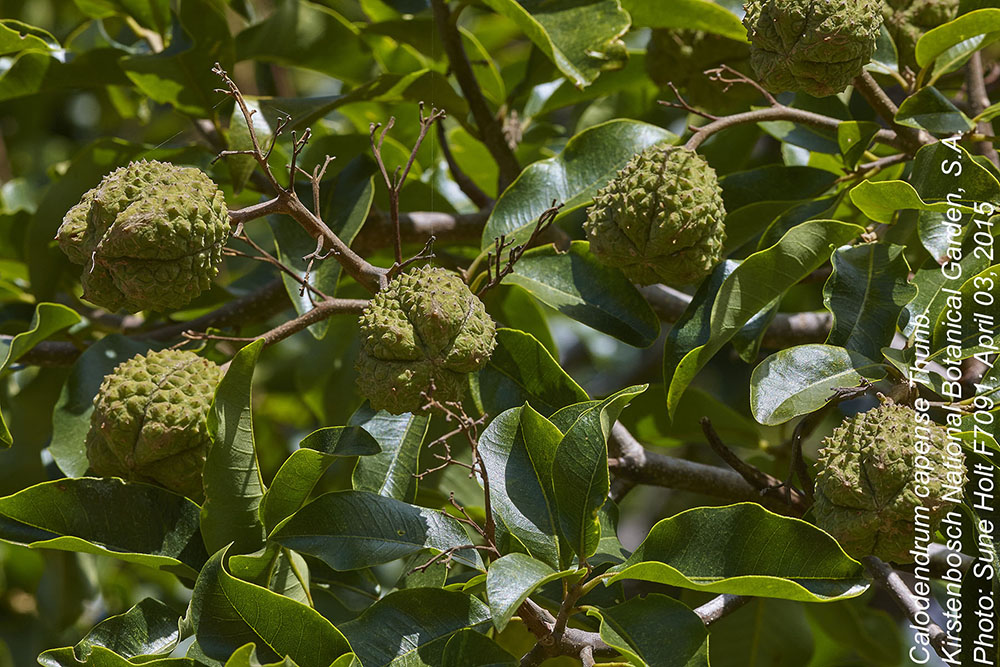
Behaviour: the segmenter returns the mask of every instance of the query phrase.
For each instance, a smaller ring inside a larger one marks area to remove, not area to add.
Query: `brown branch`
[[[924,145],[933,142],[933,138],[926,132],[897,124],[894,117],[899,110],[870,73],[865,70],[853,80],[854,87],[868,102],[876,112],[894,131],[902,146],[908,153],[913,154]]]
[[[490,111],[463,46],[458,28],[444,0],[430,0],[435,22],[453,73],[467,102],[480,134],[480,138],[493,157],[499,169],[500,181],[498,191],[502,192],[520,174],[520,166],[504,135],[500,122]]]
[[[722,594],[693,610],[701,619],[704,624],[708,626],[734,611],[740,608],[753,599],[752,597],[740,595],[728,594]]]
[[[825,341],[832,325],[832,315],[827,310],[818,312],[780,313],[776,316],[764,334],[762,344],[765,348],[778,349],[808,343]],[[650,285],[639,289],[662,321],[670,323],[678,322],[690,303],[691,297],[683,292],[663,285]]]
[[[475,213],[454,215],[440,212],[423,212],[401,213],[399,219],[401,236],[404,243],[425,243],[429,237],[434,236],[436,244],[441,245],[452,243],[473,243],[478,245],[486,221],[489,215],[489,210],[485,209]],[[393,231],[391,218],[383,212],[373,209],[351,246],[359,252],[366,253],[385,246]]]
[[[620,453],[618,457],[608,459],[613,474],[639,483],[704,494],[731,501],[741,502],[745,501],[756,502],[775,512],[788,515],[801,516],[807,508],[804,504],[799,504],[798,497],[794,497],[791,505],[787,504],[783,493],[761,495],[760,490],[749,483],[737,472],[719,467],[689,461],[646,450],[620,422],[613,426],[609,442],[611,454]]]
[[[970,116],[974,117],[990,106],[991,104],[986,88],[981,51],[975,51],[968,62],[966,73],[966,84],[969,104]],[[996,149],[991,142],[979,142],[975,146],[976,151],[985,156],[995,165],[1000,164],[1000,158]],[[988,121],[979,121],[976,128],[977,133],[986,135],[993,134],[992,124]]]

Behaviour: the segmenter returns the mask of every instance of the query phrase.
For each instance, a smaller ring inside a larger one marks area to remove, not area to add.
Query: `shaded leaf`
[[[547,565],[524,554],[515,553],[506,555],[492,563],[487,572],[486,583],[487,597],[492,615],[493,624],[498,632],[503,630],[519,607],[534,590],[547,583],[579,573],[575,570],[569,569],[557,572]]]
[[[441,658],[440,667],[515,667],[519,664],[519,660],[505,650],[497,643],[485,635],[470,629],[464,629],[456,633],[448,640]]]
[[[417,479],[413,476],[418,473],[419,455],[429,424],[429,419],[425,416],[408,414],[394,415],[384,411],[374,412],[366,401],[350,418],[350,425],[359,426],[369,433],[377,442],[381,449],[381,453],[363,458],[358,461],[352,476],[353,488],[359,491],[368,491],[406,502],[411,502],[416,499]]]
[[[901,103],[894,119],[897,124],[918,129],[923,129],[935,134],[952,134],[965,132],[975,127],[971,120],[947,98],[934,87],[929,86],[920,89]]]
[[[651,593],[642,598],[634,598],[615,606],[603,609],[591,608],[587,613],[600,621],[600,636],[607,644],[620,652],[635,667],[708,667],[708,631],[700,617],[680,602],[661,594]],[[670,628],[670,632],[664,632],[664,628]]]

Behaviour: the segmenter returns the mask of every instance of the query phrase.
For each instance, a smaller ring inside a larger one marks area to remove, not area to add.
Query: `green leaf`
[[[365,667],[437,667],[450,637],[466,628],[480,629],[489,622],[489,611],[487,606],[474,597],[461,593],[432,588],[416,588],[393,592],[377,602],[357,619],[340,626]]]
[[[659,335],[659,321],[646,300],[618,269],[601,264],[589,251],[589,244],[585,241],[574,241],[566,252],[560,252],[551,244],[527,251],[515,265],[513,272],[503,279],[503,283],[518,285],[546,304],[571,318],[636,347],[650,346]]]
[[[885,366],[856,352],[825,344],[806,344],[785,349],[769,356],[754,369],[750,384],[750,404],[753,415],[761,424],[770,425],[782,424],[798,416],[811,413],[823,407],[833,396],[835,389],[859,386],[864,379],[877,380],[885,376]]]
[[[683,604],[662,594],[651,593],[642,598],[634,598],[616,606],[602,609],[590,608],[586,612],[600,621],[600,634],[605,643],[617,650],[635,667],[708,667],[708,630],[699,616]],[[670,632],[664,632],[664,628],[670,628]]]
[[[418,473],[420,449],[428,430],[429,420],[426,416],[408,414],[394,415],[384,411],[373,412],[367,402],[349,420],[350,425],[359,426],[369,433],[377,442],[381,449],[381,453],[360,459],[355,467],[352,478],[353,488],[359,491],[368,491],[406,502],[412,502],[416,499],[417,479],[413,476]]]
[[[370,456],[381,452],[378,442],[366,431],[359,426],[322,428],[309,435],[300,443],[300,447],[287,458],[279,469],[261,501],[260,515],[266,531],[270,533],[278,523],[295,512],[305,501],[327,468],[339,457]]]
[[[373,174],[374,167],[366,157],[354,160],[338,174],[329,194],[329,209],[333,215],[324,220],[333,232],[347,245],[351,244],[367,218],[374,196]],[[310,276],[307,283],[324,295],[335,296],[341,274],[341,264],[336,261],[320,261],[304,259],[316,250],[316,239],[293,220],[285,216],[269,216],[268,220],[274,237],[278,258],[301,277]],[[297,313],[302,314],[312,310],[314,302],[320,297],[309,290],[303,291],[302,282],[283,272],[282,279],[287,293]],[[322,339],[329,327],[329,317],[309,326],[309,331],[318,339]]]
[[[517,667],[519,660],[505,650],[497,643],[485,635],[470,629],[463,629],[453,635],[448,641],[443,652],[440,663],[441,667]]]
[[[260,660],[275,661],[287,656],[303,667],[329,667],[333,658],[350,652],[351,648],[343,634],[316,611],[305,605],[256,585],[238,579],[230,574],[225,565],[228,553],[228,547],[213,555],[202,570],[194,587],[189,613],[200,648],[208,657],[225,661],[235,650],[248,643],[254,643]]]
[[[846,166],[851,169],[856,168],[871,144],[880,127],[878,123],[871,121],[844,121],[839,124],[837,129],[838,143]]]
[[[952,134],[966,132],[975,126],[965,114],[961,111],[946,97],[935,88],[929,86],[919,90],[901,103],[894,119],[897,124],[918,129],[924,129],[934,134]]]
[[[937,315],[932,328],[931,348],[934,352],[928,359],[939,360],[943,357],[964,359],[978,353],[992,354],[996,352],[997,329],[994,324],[1000,317],[1000,304],[997,300],[997,288],[1000,283],[1000,265],[994,265],[975,275],[969,276],[957,290],[959,294],[947,293],[945,306]],[[959,318],[954,321],[956,312]],[[949,285],[949,289],[956,289]]]
[[[722,283],[712,305],[708,339],[684,355],[673,373],[669,383],[667,400],[669,415],[674,416],[682,394],[698,372],[753,316],[826,261],[834,248],[844,244],[864,231],[859,226],[832,220],[811,220],[793,227],[774,246],[753,254],[736,267]],[[666,369],[667,357],[665,354],[665,378],[670,376]]]
[[[36,308],[28,329],[10,338],[0,338],[0,373],[39,343],[52,335],[81,321],[80,316],[74,311],[63,305],[51,303],[40,303]],[[13,439],[0,413],[0,448],[7,448],[13,444]]]
[[[233,46],[226,18],[211,0],[185,0],[181,5],[169,47],[160,53],[130,56],[120,59],[121,67],[138,89],[156,102],[170,104],[183,113],[200,117],[211,117],[218,102],[222,99],[220,93],[214,92],[221,82],[211,69],[217,62],[230,72],[233,61]]]
[[[601,531],[598,513],[605,502],[610,488],[608,464],[607,439],[613,424],[633,397],[645,391],[647,384],[623,389],[579,415],[565,432],[556,450],[552,470],[553,485],[561,533],[582,562],[596,551]]]
[[[587,394],[560,366],[550,353],[532,336],[515,329],[499,328],[496,333],[496,346],[488,363],[479,373],[479,387],[485,411],[489,414],[498,414],[508,409],[529,402],[544,415],[548,415],[567,405],[587,400]]]
[[[572,568],[558,572],[547,565],[524,554],[513,553],[504,556],[491,564],[487,572],[486,585],[487,596],[494,626],[498,632],[502,632],[518,608],[536,589],[547,583],[573,575],[582,573]]]
[[[872,359],[879,359],[882,348],[891,343],[901,309],[917,295],[917,288],[908,283],[910,269],[903,253],[906,247],[890,244],[878,243],[838,249],[832,256],[833,271],[823,288],[824,305],[833,315],[833,325],[826,341],[828,345],[840,346]]]
[[[59,43],[53,35],[44,29],[13,19],[2,19],[0,23],[0,55],[7,55],[24,51],[38,51],[42,52],[59,50],[61,48]]]
[[[138,354],[148,352],[148,343],[118,334],[109,334],[88,347],[76,361],[65,384],[53,414],[53,434],[49,450],[60,470],[68,477],[80,477],[86,474],[89,464],[86,453],[85,441],[94,407],[93,401],[105,376],[111,373],[116,366]]]
[[[235,651],[225,663],[225,667],[295,667],[294,661],[287,657],[278,662],[270,663],[263,665],[257,657],[256,645],[252,643],[248,643]],[[341,663],[341,659],[348,658],[346,665],[349,666],[354,654],[346,654],[336,660],[331,667],[339,667]]]
[[[72,648],[64,648],[47,651],[38,657],[39,664],[49,667],[78,667],[81,663],[93,667],[135,667],[138,663],[146,667],[204,667],[204,663],[195,660],[191,658],[148,658],[139,663],[128,660],[101,646],[94,646],[83,663],[76,658]]]
[[[871,220],[885,224],[892,224],[895,214],[899,211],[908,209],[921,211],[946,212],[952,205],[942,201],[935,202],[925,201],[911,184],[904,181],[894,180],[874,182],[865,180],[850,191],[851,201]]]
[[[558,537],[558,522],[551,476],[553,459],[562,434],[559,429],[528,405],[506,411],[495,417],[479,438],[479,452],[490,482],[490,500],[496,526],[497,543],[501,553],[522,552],[554,568],[560,567],[560,547]]]
[[[199,529],[199,507],[191,500],[156,486],[139,483],[126,483],[116,478],[73,478],[41,483],[0,499],[0,540],[37,547],[104,555],[165,570],[192,579],[208,558]]]
[[[312,606],[308,592],[310,584],[310,571],[304,557],[273,542],[269,543],[254,553],[233,555],[229,560],[230,572],[239,579],[256,584],[306,605]]]
[[[161,602],[152,598],[145,598],[126,612],[106,619],[95,626],[73,647],[48,651],[39,656],[39,663],[48,667],[69,667],[81,664],[101,664],[101,659],[89,660],[97,647],[101,647],[121,658],[123,662],[135,657],[157,655],[171,652],[182,638],[178,626],[179,615]]]
[[[514,22],[525,34],[556,66],[559,70],[580,89],[591,84],[603,70],[617,69],[623,66],[627,57],[626,49],[620,39],[629,28],[630,19],[617,0],[580,0],[553,2],[542,0],[483,0],[487,6]]]
[[[87,15],[93,18],[102,19],[117,15],[125,17],[132,17],[140,26],[153,30],[161,35],[166,35],[170,24],[170,5],[169,0],[73,0],[78,8]]]
[[[320,559],[336,570],[353,570],[392,561],[426,548],[440,551],[469,544],[469,538],[461,523],[441,511],[420,507],[364,491],[340,491],[323,494],[300,509],[276,528],[269,538],[287,547]],[[454,559],[471,567],[482,569],[481,559],[475,549],[463,549],[455,552]]]
[[[741,42],[747,40],[746,31],[739,17],[715,3],[707,0],[671,0],[670,11],[665,11],[659,0],[621,0],[622,7],[631,15],[633,27],[670,28],[700,30],[722,35]]]
[[[254,441],[251,401],[253,371],[263,346],[263,340],[259,339],[244,347],[233,359],[225,375],[218,386],[209,416],[209,428],[213,441],[206,458],[203,477],[206,498],[201,511],[202,532],[209,550],[217,550],[232,542],[235,553],[248,553],[257,550],[263,542],[264,530],[260,517],[259,508],[264,491],[264,485],[259,472]]]
[[[637,579],[708,592],[780,598],[812,602],[821,602],[858,596],[870,585],[861,565],[846,555],[834,539],[814,526],[799,519],[774,514],[755,503],[741,503],[724,507],[695,508],[658,522],[629,559],[611,570],[616,574],[605,582],[610,584],[623,579]]]
[[[752,600],[743,607],[715,622],[711,628],[711,658],[713,667],[744,667],[748,665],[768,666],[773,665],[809,665],[814,652],[813,631],[809,624],[802,604],[783,600],[761,598]]]
[[[635,121],[619,119],[600,124],[582,131],[570,139],[560,154],[552,158],[535,162],[525,168],[517,178],[500,196],[483,230],[481,249],[492,248],[495,239],[503,235],[508,239],[525,240],[541,214],[551,207],[554,200],[564,205],[564,212],[588,204],[600,188],[607,184],[628,162],[634,155],[653,145],[677,142],[677,136],[657,126]]]
[[[641,443],[657,447],[672,447],[701,440],[704,434],[700,421],[701,417],[709,416],[716,431],[726,444],[756,449],[760,446],[761,436],[758,424],[739,410],[743,406],[731,405],[722,399],[722,387],[711,393],[694,386],[689,388],[683,395],[675,418],[671,421],[665,411],[665,394],[662,385],[657,384],[631,401],[629,410],[623,413],[620,420]]]
[[[316,3],[301,1],[281,2],[266,19],[243,30],[236,36],[236,59],[272,62],[283,65],[314,70],[350,84],[359,84],[367,80],[372,70],[372,56],[357,27],[334,10]]]
[[[932,62],[964,42],[975,39],[974,45],[978,49],[997,38],[993,35],[1000,30],[1000,10],[991,8],[970,12],[927,32],[918,40],[915,51],[916,62],[923,68],[929,66]],[[951,63],[947,62],[942,66],[946,67]],[[942,65],[934,68],[936,72]],[[979,38],[984,35],[985,39]]]

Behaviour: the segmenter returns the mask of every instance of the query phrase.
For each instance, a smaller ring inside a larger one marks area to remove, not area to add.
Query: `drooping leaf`
[[[768,357],[755,368],[750,382],[752,414],[761,424],[776,425],[784,423],[798,416],[808,414],[822,408],[833,396],[836,389],[858,387],[863,381],[881,379],[885,374],[884,365],[861,354],[841,347],[822,344],[807,344],[784,349]]]
[[[365,667],[437,667],[450,638],[465,628],[480,629],[490,622],[489,609],[475,597],[461,593],[432,588],[416,588],[394,592],[381,599],[355,620],[342,625],[342,629]]]
[[[0,540],[37,547],[105,555],[165,570],[192,579],[208,558],[199,529],[199,508],[193,501],[156,486],[140,483],[128,483],[116,478],[84,478],[53,480],[32,486],[0,499]]]
[[[777,515],[754,503],[741,503],[723,507],[695,508],[658,522],[629,559],[611,570],[615,573],[606,583],[632,578],[716,593],[725,593],[818,602],[854,597],[864,592],[869,584],[861,565],[846,555],[833,538],[817,528],[799,519]]]
[[[894,119],[897,124],[909,127],[926,130],[931,133],[945,135],[965,132],[975,127],[971,120],[947,98],[933,86],[927,86],[905,99],[900,105]]]
[[[513,553],[504,556],[491,564],[487,572],[486,584],[487,596],[494,626],[498,632],[503,630],[524,600],[538,588],[547,583],[573,575],[577,572],[572,569],[557,571],[547,565],[525,554]]]
[[[846,121],[838,124],[838,141],[846,166],[852,169],[857,167],[871,143],[880,128],[879,124],[872,121]]]
[[[924,69],[938,59],[944,61],[935,65],[935,74],[945,71],[968,56],[972,52],[957,47],[968,45],[973,49],[980,48],[999,37],[1000,29],[1000,9],[989,8],[970,12],[927,32],[918,40],[915,51],[916,62]],[[951,53],[954,48],[958,53]]]
[[[48,667],[70,667],[81,664],[101,665],[102,660],[99,656],[92,656],[96,648],[101,647],[121,658],[124,662],[136,657],[167,654],[175,648],[181,637],[178,625],[180,615],[155,598],[145,598],[126,612],[106,619],[92,628],[85,637],[72,647],[47,651],[39,657],[39,663]]]
[[[479,438],[479,451],[490,482],[490,498],[497,530],[497,543],[502,553],[522,552],[554,568],[560,568],[560,549],[558,535],[558,520],[552,483],[552,462],[563,433],[529,405],[508,410],[495,417]]]
[[[442,551],[471,544],[469,538],[461,523],[441,511],[420,507],[365,491],[338,491],[320,496],[297,511],[274,530],[269,538],[287,547],[322,560],[335,570],[354,570],[392,561],[426,548]],[[475,568],[482,568],[481,559],[475,549],[459,549],[453,559]]]
[[[80,317],[76,312],[65,306],[53,303],[42,303],[37,306],[28,330],[17,334],[9,339],[0,339],[0,374],[10,364],[14,362],[40,342],[54,334],[81,321]],[[13,443],[9,430],[0,413],[0,448],[10,447]]]
[[[351,651],[351,647],[342,633],[312,608],[256,585],[237,579],[226,568],[228,549],[222,549],[211,557],[202,570],[194,587],[189,613],[200,648],[208,657],[224,661],[238,648],[252,641],[260,659],[273,662],[287,656],[303,667],[329,667],[332,659]]]
[[[908,283],[909,267],[903,254],[905,247],[890,244],[878,243],[838,249],[831,258],[833,271],[823,288],[824,305],[833,315],[833,325],[826,341],[828,345],[840,346],[872,359],[878,359],[882,348],[891,342],[902,307],[916,296],[917,288]]]
[[[359,491],[368,491],[406,502],[411,502],[416,499],[418,465],[420,449],[426,435],[430,420],[425,416],[408,414],[394,415],[384,411],[374,412],[367,402],[352,415],[349,423],[353,426],[360,426],[376,440],[382,452],[359,460],[352,476],[353,488]]]
[[[260,339],[244,347],[233,359],[217,389],[209,416],[209,427],[213,441],[206,458],[203,477],[206,498],[201,511],[201,527],[208,550],[217,550],[233,542],[235,553],[248,553],[257,550],[263,542],[264,531],[259,512],[264,486],[258,467],[254,440],[251,398],[253,372],[264,341]]]
[[[529,39],[578,87],[582,88],[592,83],[603,70],[621,68],[628,56],[621,39],[630,25],[630,19],[617,0],[593,0],[549,2],[542,0],[483,0],[487,6],[517,24]]]
[[[614,422],[633,397],[645,391],[646,385],[624,388],[578,416],[565,432],[556,450],[552,467],[552,478],[561,534],[582,562],[596,551],[600,539],[601,529],[598,513],[606,501],[610,486],[608,463],[607,440]]]
[[[708,667],[708,630],[700,617],[683,604],[662,594],[652,593],[642,598],[634,598],[615,606],[603,609],[591,608],[587,613],[600,621],[600,636],[607,644],[620,652],[634,667]],[[671,628],[667,634],[662,629],[666,627]]]
[[[490,414],[498,414],[508,409],[528,402],[543,415],[549,415],[565,405],[587,400],[587,394],[560,366],[550,353],[532,336],[516,329],[499,328],[496,333],[496,346],[487,364],[479,373],[479,388],[485,411]]]
[[[659,334],[659,321],[646,300],[618,269],[601,264],[589,251],[589,244],[585,241],[574,241],[567,252],[559,252],[552,244],[528,250],[515,265],[513,272],[503,279],[503,283],[518,285],[549,306],[578,321],[636,347],[645,347],[653,343]]]
[[[680,397],[698,372],[753,316],[827,260],[833,250],[861,233],[862,229],[855,225],[832,220],[811,220],[793,227],[774,246],[753,254],[736,267],[722,283],[712,305],[707,335],[693,320],[687,323],[697,346],[686,353],[675,367],[668,370],[666,353],[664,364],[664,377],[670,377],[667,399],[669,414],[675,414]]]
[[[302,505],[327,468],[339,457],[368,456],[380,453],[378,442],[366,431],[359,426],[321,428],[308,436],[300,443],[300,448],[292,453],[281,466],[263,497],[260,508],[261,518],[268,534],[282,520],[290,515]]]
[[[564,210],[568,211],[584,205],[625,166],[634,155],[653,145],[676,142],[677,136],[657,126],[630,120],[614,120],[587,129],[570,139],[561,153],[555,157],[535,162],[528,166],[498,199],[483,231],[481,247],[485,249],[493,246],[495,239],[504,234],[508,240],[528,235],[541,214],[553,205],[553,200],[564,205]]]

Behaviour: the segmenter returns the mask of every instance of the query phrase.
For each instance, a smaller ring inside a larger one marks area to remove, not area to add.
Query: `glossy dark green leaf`
[[[519,285],[541,301],[571,318],[636,347],[645,347],[653,343],[659,334],[659,321],[646,300],[618,269],[601,264],[589,251],[589,243],[575,240],[566,252],[559,252],[552,244],[528,250],[515,265],[513,272],[504,279],[504,283]]]
[[[532,336],[515,329],[499,328],[496,333],[496,346],[488,363],[479,373],[479,388],[485,411],[490,414],[498,414],[508,409],[528,402],[543,415],[548,415],[567,405],[587,400],[587,394],[560,366],[547,350]]]
[[[286,549],[270,541],[266,546],[250,554],[239,554],[231,556],[229,560],[229,567],[231,574],[240,579],[263,587],[308,606],[312,606],[308,592],[310,585],[310,573],[308,565],[303,556],[293,551]]]
[[[503,630],[524,600],[538,588],[546,583],[574,575],[578,571],[571,569],[556,571],[547,565],[524,554],[513,553],[504,556],[491,564],[487,572],[486,584],[487,596],[494,626],[498,632]]]
[[[75,657],[72,648],[53,649],[42,654],[38,657],[39,663],[46,667],[76,667],[83,664],[93,667],[134,667],[138,664],[148,667],[204,667],[204,663],[188,657],[178,658],[159,657],[147,658],[140,663],[134,662],[120,656],[112,651],[101,646],[95,646],[82,662]]]
[[[543,0],[483,0],[487,6],[514,22],[525,34],[556,66],[560,71],[578,87],[582,88],[592,83],[603,70],[622,68],[627,57],[625,46],[620,40],[630,26],[630,19],[617,0],[587,0],[568,2],[547,2]]]
[[[257,655],[256,644],[250,643],[241,647],[234,652],[225,663],[225,667],[296,667],[296,663],[290,658],[286,657],[280,661],[265,664],[260,661]],[[342,657],[343,658],[353,659],[351,654],[346,654],[335,661],[331,667],[340,667]]]
[[[287,547],[322,560],[335,570],[354,570],[392,561],[426,548],[442,551],[471,543],[462,524],[443,512],[410,504],[364,491],[341,491],[324,494],[301,508],[272,532],[270,538]],[[475,549],[462,549],[455,553],[454,559],[477,569],[483,565]]]
[[[744,207],[765,202],[799,201],[821,195],[833,185],[837,177],[835,173],[814,167],[766,165],[750,170],[728,174],[719,180],[727,213],[731,213]]]
[[[281,2],[270,16],[240,32],[236,38],[236,54],[238,62],[250,59],[315,70],[352,84],[358,84],[368,80],[372,65],[370,51],[362,39],[358,28],[334,10],[316,3],[303,2]]]
[[[42,303],[37,306],[28,330],[20,333],[9,339],[0,339],[0,374],[8,366],[39,343],[52,335],[81,321],[80,317],[76,312],[65,306],[53,303]],[[10,447],[14,442],[1,414],[0,416],[0,448]]]
[[[91,657],[97,647],[102,647],[125,661],[140,656],[149,656],[169,653],[175,648],[181,637],[178,625],[180,615],[159,601],[152,598],[146,598],[126,612],[106,619],[92,628],[85,637],[73,647],[48,651],[39,656],[39,663],[48,667],[71,667],[81,664],[101,665],[102,661],[98,656]]]
[[[625,388],[579,415],[564,433],[556,450],[552,466],[552,478],[561,534],[582,562],[596,551],[601,532],[598,513],[607,498],[610,486],[608,463],[607,438],[614,423],[633,397],[645,391],[646,385]]]
[[[464,629],[454,634],[448,641],[442,654],[440,665],[444,667],[516,667],[520,661],[487,636],[470,629]]]
[[[702,30],[722,35],[737,40],[746,40],[746,30],[736,15],[717,4],[708,0],[675,0],[671,3],[670,11],[663,11],[663,6],[656,0],[621,0],[622,7],[630,13],[634,27],[672,28]]]
[[[140,483],[128,483],[116,478],[73,478],[41,483],[0,499],[0,540],[37,547],[104,555],[165,570],[192,579],[208,559],[199,530],[199,507],[190,500],[159,487]]]
[[[370,456],[382,452],[378,443],[369,433],[359,426],[321,428],[308,436],[300,443],[300,448],[292,453],[281,466],[263,497],[260,512],[266,531],[270,532],[280,521],[294,513],[305,501],[316,484],[330,465],[339,457]]]
[[[826,533],[799,519],[774,514],[755,503],[741,503],[723,507],[695,508],[656,523],[643,542],[626,562],[612,570],[615,574],[607,583],[623,579],[638,579],[709,592],[772,597],[811,602],[821,602],[858,596],[870,585],[861,565],[846,555],[834,539]]]
[[[535,162],[528,166],[498,199],[483,231],[481,247],[485,249],[492,247],[495,239],[505,234],[509,240],[517,232],[524,234],[530,233],[540,215],[556,202],[564,205],[566,211],[584,205],[625,166],[634,155],[653,145],[676,142],[677,136],[657,126],[630,120],[613,120],[587,129],[571,138],[561,153],[555,157]]]
[[[880,380],[885,374],[884,364],[842,347],[820,344],[806,344],[785,349],[769,356],[754,369],[750,384],[750,401],[752,414],[761,423],[767,425],[782,424],[798,416],[811,413],[821,408],[831,399],[838,388],[858,387],[864,380]]]
[[[53,413],[53,435],[49,450],[61,472],[70,477],[79,477],[85,474],[89,466],[85,445],[85,438],[90,426],[90,420],[93,409],[93,401],[105,376],[112,372],[117,365],[148,350],[148,343],[118,334],[110,334],[89,346],[76,361],[64,386],[58,403]]]
[[[600,634],[602,639],[638,667],[708,667],[708,629],[698,615],[678,601],[658,593],[650,593],[644,597],[631,599],[621,604],[604,609],[592,608],[587,613],[600,621]],[[664,632],[664,628],[670,628],[670,632]]]
[[[799,224],[791,229],[772,247],[755,253],[742,262],[722,283],[712,305],[707,338],[703,329],[689,322],[688,326],[692,333],[691,341],[698,344],[681,358],[675,369],[667,370],[667,356],[665,353],[664,377],[670,377],[667,399],[669,414],[675,414],[680,397],[702,367],[758,312],[826,261],[834,249],[852,239],[863,231],[858,226],[833,220],[814,220]]]
[[[350,419],[350,425],[359,426],[369,433],[377,442],[381,449],[381,453],[363,458],[358,461],[352,476],[353,488],[359,491],[368,491],[406,502],[412,502],[416,499],[417,479],[413,476],[418,473],[419,455],[429,424],[429,419],[425,416],[408,414],[394,415],[384,411],[374,412],[366,402]]]
[[[489,609],[476,598],[465,594],[432,588],[416,588],[392,593],[377,602],[357,619],[340,626],[365,667],[437,667],[450,638],[465,628],[481,629],[490,621]]]
[[[263,340],[258,340],[246,346],[233,358],[225,375],[218,386],[209,416],[209,428],[213,441],[206,458],[203,478],[206,498],[201,511],[202,532],[209,550],[217,550],[232,542],[234,553],[246,553],[257,550],[263,542],[264,530],[258,510],[265,490],[258,466],[254,440],[251,401],[253,372],[263,345]]]
[[[831,258],[833,271],[823,288],[824,305],[833,315],[833,325],[826,341],[828,345],[840,346],[872,359],[878,359],[882,348],[891,343],[901,309],[916,296],[917,288],[908,282],[910,268],[903,254],[905,247],[897,245],[878,243],[838,249]]]
[[[256,585],[237,579],[225,567],[228,549],[223,549],[211,557],[202,570],[194,587],[189,614],[200,648],[207,656],[219,660],[227,660],[231,653],[247,643],[254,643],[261,661],[275,661],[287,655],[302,667],[329,667],[335,658],[351,651],[351,647],[342,633],[316,611],[305,605]]]
[[[534,337],[554,358],[558,358],[558,349],[551,333],[544,308],[529,293],[517,286],[509,285],[491,289],[482,297],[488,311],[500,327],[519,330]]]
[[[934,87],[929,86],[920,89],[901,103],[895,117],[895,122],[900,125],[924,130],[936,134],[949,134],[962,133],[972,129],[974,125],[966,115],[961,111],[946,97]]]
[[[528,405],[521,408],[513,408],[495,417],[479,438],[479,451],[490,482],[490,499],[497,530],[497,543],[502,553],[523,552],[553,568],[560,568],[560,550],[554,492],[552,488],[552,462],[562,435],[558,428]]]
[[[172,105],[181,112],[201,117],[211,116],[215,107],[222,98],[221,93],[214,92],[221,84],[219,77],[211,72],[217,62],[225,68],[231,69],[234,51],[227,21],[217,5],[209,0],[185,0],[181,5],[169,47],[160,53],[128,56],[121,60],[121,66],[136,87],[156,102]]]

